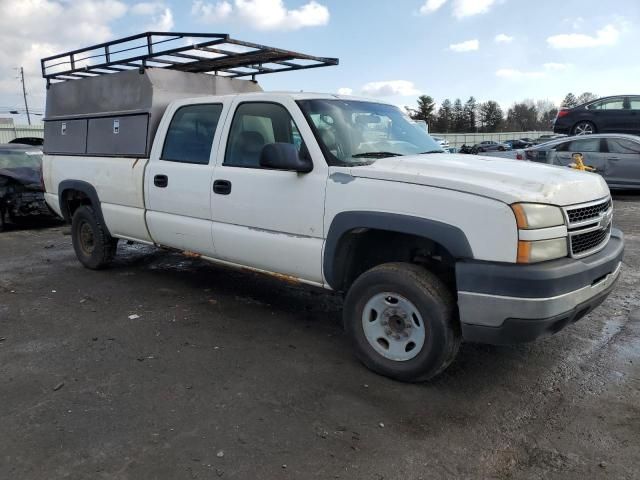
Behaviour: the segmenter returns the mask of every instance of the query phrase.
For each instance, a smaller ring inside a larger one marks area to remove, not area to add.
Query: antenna
[[[28,124],[31,125],[30,114],[27,99],[26,89],[25,87],[24,74],[23,67],[20,67],[20,72],[22,87],[25,106],[26,113],[28,121]]]

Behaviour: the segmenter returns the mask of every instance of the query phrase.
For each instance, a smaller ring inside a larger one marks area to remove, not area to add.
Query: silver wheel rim
[[[587,123],[581,123],[575,126],[575,135],[588,135],[593,134],[593,127],[591,124]]]
[[[374,350],[385,358],[395,361],[407,361],[418,355],[423,348],[426,334],[423,318],[414,304],[404,297],[392,292],[383,292],[375,295],[366,303],[362,315],[362,325],[366,339]]]

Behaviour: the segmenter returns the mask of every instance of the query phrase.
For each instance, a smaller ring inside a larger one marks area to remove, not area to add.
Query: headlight
[[[564,225],[564,217],[561,209],[555,206],[549,205],[529,203],[518,203],[511,206],[516,218],[518,228],[527,230],[545,228]]]
[[[567,238],[564,237],[547,240],[529,241],[518,241],[517,263],[535,263],[564,257],[568,256]]]

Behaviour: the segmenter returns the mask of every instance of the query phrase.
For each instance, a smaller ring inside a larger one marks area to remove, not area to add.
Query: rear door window
[[[630,109],[635,110],[640,110],[640,97],[630,97],[629,100],[630,105]]]
[[[199,104],[180,107],[175,113],[168,128],[160,160],[198,164],[208,164],[210,157],[213,140],[222,109],[222,104]]]
[[[594,110],[622,110],[624,107],[624,102],[622,97],[614,98],[595,102],[588,107],[589,109]]]
[[[610,153],[623,154],[640,154],[640,143],[636,142],[626,139],[607,139],[608,147]]]

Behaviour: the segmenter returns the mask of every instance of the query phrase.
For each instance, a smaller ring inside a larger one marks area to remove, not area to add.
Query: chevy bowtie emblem
[[[608,211],[600,213],[599,226],[602,229],[606,229],[609,225],[611,222],[613,213],[611,209],[608,210]]]

